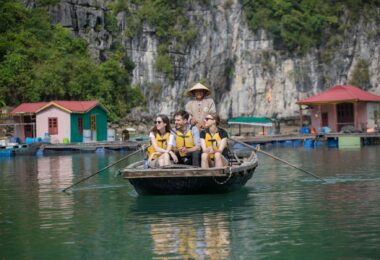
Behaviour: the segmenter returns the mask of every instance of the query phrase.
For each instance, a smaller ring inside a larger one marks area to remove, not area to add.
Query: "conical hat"
[[[194,95],[193,91],[198,90],[204,90],[205,92],[205,96],[207,96],[211,94],[211,92],[207,87],[200,83],[195,84],[192,88],[191,88],[187,91],[187,95],[190,96],[194,96]]]

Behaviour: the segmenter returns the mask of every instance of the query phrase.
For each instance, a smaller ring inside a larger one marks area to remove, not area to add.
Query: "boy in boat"
[[[207,113],[205,119],[205,128],[200,134],[201,146],[202,150],[201,163],[201,168],[208,168],[212,165],[219,168],[228,165],[228,159],[227,140],[228,136],[227,132],[223,129],[218,127],[220,122],[220,118],[217,114],[213,113]]]
[[[199,130],[196,126],[192,126],[189,122],[189,114],[185,111],[179,111],[174,114],[176,132],[175,136],[176,146],[176,154],[179,163],[184,164],[200,167],[200,155],[201,157],[200,148],[200,135]]]
[[[166,115],[161,114],[157,116],[154,122],[155,125],[149,133],[150,145],[147,149],[148,155],[148,166],[152,168],[169,165],[172,164],[172,159],[175,164],[178,160],[171,147],[175,147],[175,138],[171,130],[169,119]]]
[[[187,95],[195,97],[195,100],[191,100],[185,105],[185,109],[191,116],[191,125],[197,125],[198,128],[202,130],[205,128],[204,119],[207,113],[216,113],[215,103],[214,103],[213,99],[204,97],[211,95],[211,91],[207,87],[200,83],[198,83],[188,90]]]

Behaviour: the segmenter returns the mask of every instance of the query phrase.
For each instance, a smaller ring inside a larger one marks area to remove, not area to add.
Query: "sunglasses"
[[[206,117],[205,120],[206,121],[210,120],[214,120],[215,119],[211,118]]]
[[[163,123],[163,121],[154,121],[154,124],[159,124]]]

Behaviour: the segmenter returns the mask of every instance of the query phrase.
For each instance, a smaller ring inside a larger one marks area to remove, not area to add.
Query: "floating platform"
[[[39,149],[43,151],[43,153],[47,152],[48,153],[53,152],[51,153],[67,151],[88,152],[94,152],[101,149],[108,150],[118,151],[123,150],[128,151],[132,151],[136,150],[141,147],[142,143],[141,142],[128,140],[129,141],[103,142],[93,142],[85,143],[63,144],[42,144]]]
[[[316,146],[313,144],[318,144],[319,147],[325,141],[331,148],[334,142],[335,147],[340,147],[351,146],[360,147],[360,144],[380,144],[380,133],[331,133],[327,134],[292,134],[286,135],[264,136],[242,136],[234,137],[243,142],[256,145],[258,144],[263,145],[271,143],[272,144],[284,144],[285,146],[290,143],[294,145],[303,143],[305,147]]]

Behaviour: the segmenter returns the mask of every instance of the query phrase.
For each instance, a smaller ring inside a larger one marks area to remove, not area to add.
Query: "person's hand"
[[[210,146],[206,148],[206,153],[211,154],[215,153],[214,152],[214,150],[212,146]]]
[[[153,155],[157,155],[158,158],[159,156],[163,154],[160,152],[154,152]]]
[[[179,152],[183,153],[187,153],[188,151],[189,150],[185,147],[181,147],[180,149],[179,147]]]
[[[174,152],[170,151],[169,153],[174,163],[178,163],[178,159]]]

